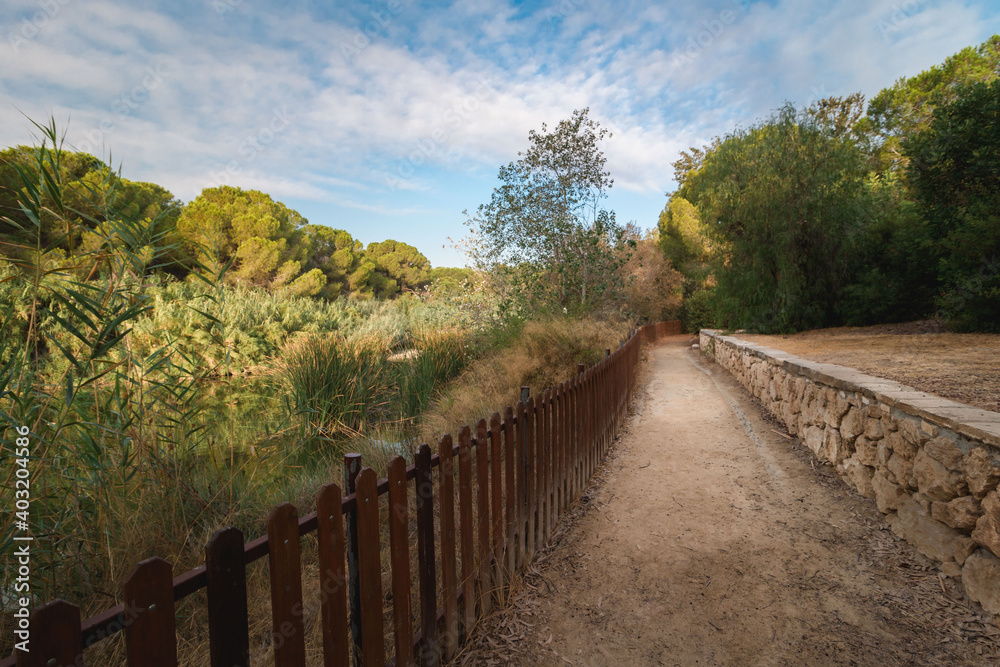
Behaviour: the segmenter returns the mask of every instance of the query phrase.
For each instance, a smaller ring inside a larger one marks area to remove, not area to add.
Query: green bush
[[[717,311],[715,303],[715,293],[713,288],[696,290],[684,300],[681,310],[681,320],[685,331],[689,333],[695,333],[704,328],[713,328],[717,326]]]

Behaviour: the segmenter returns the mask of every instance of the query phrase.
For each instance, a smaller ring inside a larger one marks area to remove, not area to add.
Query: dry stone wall
[[[849,368],[809,361],[705,329],[700,332],[700,349],[729,372],[820,459],[833,465],[842,478],[864,495],[873,499],[893,530],[927,556],[937,561],[944,574],[961,580],[967,594],[994,615],[1000,611],[1000,414],[957,403],[881,378],[869,376]]]

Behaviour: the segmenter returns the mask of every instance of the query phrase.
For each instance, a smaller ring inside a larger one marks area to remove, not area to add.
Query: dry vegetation
[[[479,418],[489,418],[492,413],[519,400],[520,386],[530,386],[533,395],[574,375],[578,363],[593,364],[603,358],[606,349],[616,349],[630,330],[630,323],[588,319],[551,319],[525,324],[522,334],[514,344],[471,364],[432,404],[422,417],[421,441],[432,442],[444,432],[456,432],[463,424],[473,425]]]
[[[1000,334],[962,334],[948,333],[934,320],[903,324],[837,328],[809,331],[791,335],[762,335],[740,334],[741,339],[781,350],[814,361],[848,366],[869,374],[893,380],[929,393],[991,411],[1000,411]]]

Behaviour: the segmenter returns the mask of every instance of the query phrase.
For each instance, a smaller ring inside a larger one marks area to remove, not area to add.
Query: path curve
[[[853,492],[779,428],[724,371],[691,350],[686,335],[647,350],[637,410],[574,521],[533,565],[512,615],[490,625],[469,657],[482,664],[569,665],[816,665],[997,664],[1000,650],[984,620],[947,579],[942,579],[928,561],[891,535],[872,502]]]

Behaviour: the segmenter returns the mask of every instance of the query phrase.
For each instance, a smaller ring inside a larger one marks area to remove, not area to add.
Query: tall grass
[[[427,403],[440,379],[455,371],[456,360],[446,361],[422,332],[452,325],[455,310],[405,299],[392,303],[347,301],[330,304],[222,286],[218,276],[203,272],[199,283],[182,283],[157,275],[148,258],[162,255],[166,240],[149,221],[126,217],[114,206],[116,182],[110,177],[89,193],[100,220],[64,206],[58,133],[54,124],[38,127],[43,136],[31,165],[21,165],[22,205],[31,224],[22,231],[18,259],[7,260],[0,278],[0,499],[7,508],[15,505],[14,428],[27,426],[30,432],[30,532],[33,537],[31,595],[33,606],[57,596],[80,605],[85,618],[118,602],[123,579],[139,560],[155,555],[168,559],[179,573],[200,563],[207,538],[220,526],[237,525],[251,539],[263,533],[268,509],[287,500],[308,511],[321,484],[340,477],[339,450],[350,447],[375,466],[390,457],[396,424],[414,418],[413,409]],[[280,354],[282,386],[292,392],[285,411],[276,400],[255,425],[242,418],[235,397],[205,392],[210,377],[246,371]],[[15,515],[7,511],[0,519],[0,654],[9,654],[13,640],[11,606],[18,559],[12,557]],[[83,228],[102,235],[101,243],[68,256],[58,251],[59,238],[46,248],[42,227],[79,235]],[[120,642],[110,641],[89,651],[92,664],[120,663]],[[401,363],[388,361],[389,354],[413,346],[426,351]],[[184,637],[199,637],[194,616],[179,619]],[[419,385],[423,398],[405,405],[401,398]]]
[[[501,408],[516,403],[522,386],[528,386],[536,393],[573,376],[579,363],[591,365],[603,358],[606,349],[615,349],[632,328],[632,323],[583,317],[563,317],[522,323],[512,332],[487,334],[488,340],[499,347],[487,346],[456,378],[444,388],[422,414],[418,435],[422,441],[432,441],[442,433],[453,432],[463,425],[472,424]]]
[[[322,438],[354,438],[368,434],[377,426],[395,428],[397,437],[404,438],[434,397],[441,385],[461,371],[466,362],[463,334],[456,332],[424,332],[413,334],[413,348],[391,355],[391,341],[376,335],[351,338],[336,336],[314,336],[298,340],[285,347],[274,367],[275,377],[290,402],[290,409],[300,418],[303,434],[313,433]]]
[[[386,359],[388,351],[385,341],[377,337],[349,339],[329,335],[310,337],[293,343],[284,349],[275,366],[275,371],[297,414],[303,417],[307,428],[323,436],[343,434],[353,435],[363,433],[378,417],[378,413],[385,411],[390,401],[391,385]]]

